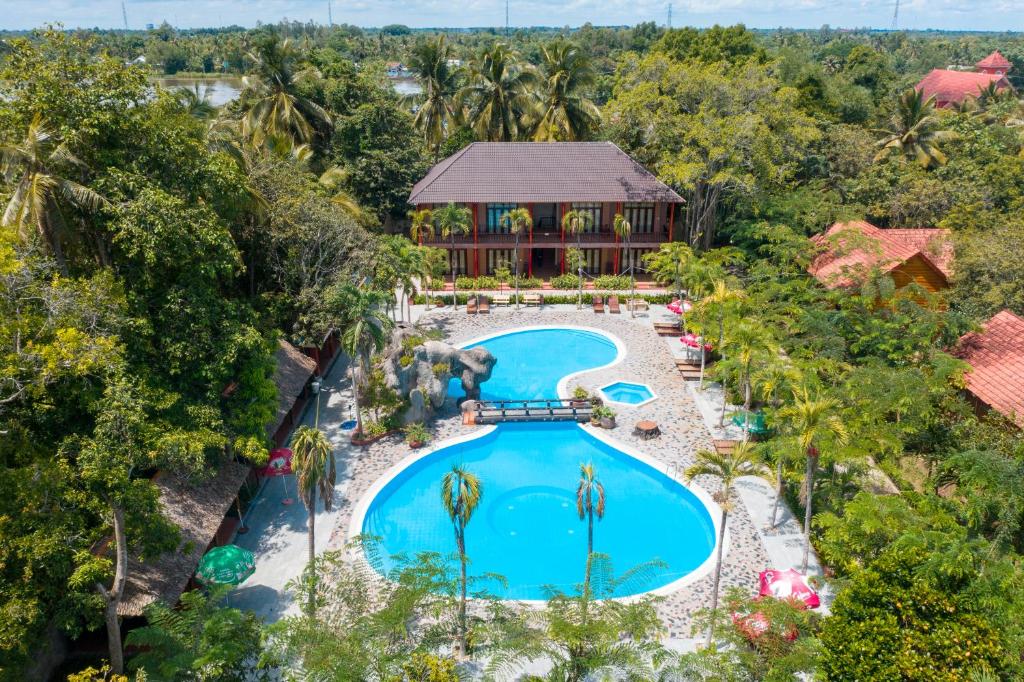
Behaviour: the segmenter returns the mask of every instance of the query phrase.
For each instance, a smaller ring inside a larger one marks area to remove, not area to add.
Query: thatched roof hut
[[[267,436],[279,444],[282,434],[286,434],[294,424],[296,414],[303,407],[306,386],[318,370],[317,362],[286,341],[279,339],[275,357],[276,364],[273,379],[277,389],[278,404],[274,420],[267,428]]]

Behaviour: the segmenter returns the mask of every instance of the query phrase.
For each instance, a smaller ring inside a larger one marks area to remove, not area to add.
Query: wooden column
[[[559,219],[558,217],[561,234],[561,274],[565,275],[565,263],[566,259],[565,254],[565,231],[563,223],[565,212],[565,204],[560,202]]]
[[[472,251],[473,257],[473,276],[477,277],[479,273],[478,233],[478,204],[470,204],[472,213],[473,225],[473,247]]]
[[[616,245],[614,250],[613,259],[613,264],[614,274],[618,275],[620,266],[620,250],[618,247],[619,238],[616,233],[614,241]],[[622,202],[618,202],[616,205],[616,213],[620,215],[622,214],[623,206]],[[614,230],[614,222],[613,224],[613,232]]]
[[[674,225],[674,211],[675,203],[671,202],[669,207],[668,240],[669,242],[673,241]]]
[[[534,219],[533,204],[528,202],[527,207],[530,217],[530,223],[528,229],[528,239],[529,243],[528,256],[528,276],[532,278],[533,274],[532,267],[533,243],[533,221]]]

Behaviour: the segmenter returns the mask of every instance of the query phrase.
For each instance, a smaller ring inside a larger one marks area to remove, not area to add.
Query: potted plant
[[[413,449],[421,448],[429,442],[431,435],[422,422],[415,422],[406,426],[404,430],[406,443]]]
[[[586,407],[590,401],[590,396],[588,391],[582,386],[577,386],[574,390],[570,401],[570,405],[577,408]]]
[[[616,426],[615,417],[615,413],[611,408],[601,405],[594,408],[591,422],[593,425],[608,429],[612,429]]]

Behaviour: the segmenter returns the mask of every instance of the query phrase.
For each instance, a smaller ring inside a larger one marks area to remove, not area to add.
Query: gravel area
[[[638,449],[663,465],[663,471],[677,478],[694,460],[697,450],[711,448],[711,436],[683,379],[678,375],[665,340],[653,331],[652,319],[658,317],[658,311],[632,319],[626,311],[621,314],[595,314],[588,308],[577,311],[574,306],[550,306],[543,308],[492,308],[490,315],[468,315],[464,310],[436,309],[422,315],[419,324],[441,330],[449,342],[460,343],[490,333],[537,325],[572,325],[596,328],[617,336],[629,350],[623,362],[613,367],[580,374],[569,383],[569,389],[579,384],[591,391],[616,380],[639,381],[652,387],[658,399],[640,407],[616,405],[618,427],[608,433],[614,439]],[[339,488],[339,507],[328,548],[337,549],[346,543],[354,507],[378,477],[411,453],[400,437],[393,436],[361,449],[346,445],[339,454],[344,463]],[[723,591],[734,586],[756,591],[758,572],[770,565],[767,551],[741,499],[729,516],[728,531],[730,536],[723,568]],[[690,638],[692,613],[710,605],[711,574],[677,590],[659,602],[658,609],[671,638]],[[436,442],[466,434],[479,427],[464,426],[453,404],[447,413],[432,424]],[[657,421],[663,434],[659,438],[645,441],[632,435],[633,425],[642,418]],[[697,478],[696,483],[712,494],[719,490],[714,480]]]

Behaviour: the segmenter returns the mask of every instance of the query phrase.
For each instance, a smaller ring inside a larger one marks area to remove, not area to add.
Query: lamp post
[[[315,415],[315,419],[314,428],[318,428],[319,419],[320,403],[321,382],[319,378],[316,378],[311,384],[311,389],[316,396]]]

